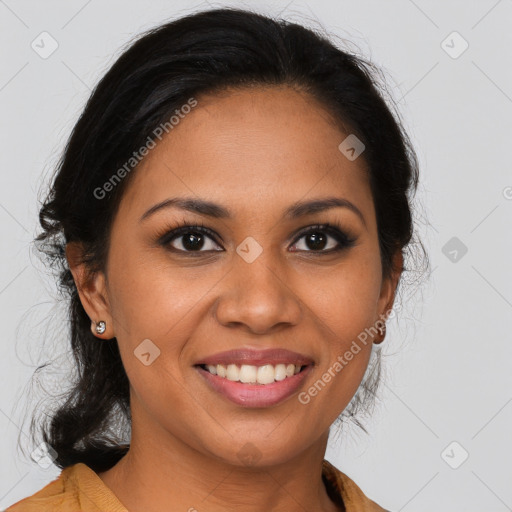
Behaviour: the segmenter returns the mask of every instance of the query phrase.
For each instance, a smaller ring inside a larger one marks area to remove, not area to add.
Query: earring
[[[381,337],[382,338],[373,344],[379,344],[383,342],[385,337],[386,331],[386,326],[385,323],[382,327],[378,327],[379,333]]]
[[[106,325],[105,321],[99,321],[96,325],[96,333],[101,334],[103,334],[104,333],[106,329]]]

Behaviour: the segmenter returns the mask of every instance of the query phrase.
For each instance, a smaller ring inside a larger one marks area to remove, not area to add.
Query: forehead
[[[147,155],[137,169],[123,199],[125,207],[133,211],[177,195],[194,195],[224,204],[228,201],[231,209],[249,211],[253,205],[257,211],[266,211],[287,203],[292,203],[305,196],[338,195],[350,197],[350,201],[362,203],[371,201],[365,161],[361,158],[351,161],[340,152],[338,146],[348,135],[323,106],[308,94],[283,86],[230,90],[217,94],[197,96],[197,106],[181,118],[179,122]]]

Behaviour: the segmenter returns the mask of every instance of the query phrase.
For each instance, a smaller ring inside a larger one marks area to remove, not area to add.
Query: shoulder
[[[333,499],[340,499],[344,505],[347,512],[390,512],[383,508],[366,496],[353,480],[326,460],[323,460],[323,477],[327,480],[328,490],[330,494],[334,494]]]
[[[7,508],[4,512],[53,512],[57,510],[61,512],[106,512],[127,512],[126,510],[93,470],[83,463],[77,463],[62,470],[59,476],[34,494],[19,501]]]
[[[44,487],[32,495],[19,501],[7,508],[5,512],[30,512],[38,510],[44,511],[49,510],[53,507],[61,507],[65,504],[66,494],[65,490],[67,481],[69,477],[69,473],[73,470],[73,465],[61,471],[57,479],[53,480]]]

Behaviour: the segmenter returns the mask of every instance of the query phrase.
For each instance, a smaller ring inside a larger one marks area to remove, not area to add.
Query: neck
[[[324,512],[340,511],[328,496],[322,478],[322,465],[328,438],[328,431],[311,445],[289,460],[266,466],[233,465],[203,451],[198,451],[165,432],[160,431],[160,435],[143,435],[149,430],[139,427],[136,421],[132,421],[131,445],[127,454],[112,468],[98,475],[129,511],[143,510],[153,512],[171,509],[193,512],[204,510],[211,512],[227,512],[243,510],[247,512],[277,511],[300,512],[307,510],[316,510]]]

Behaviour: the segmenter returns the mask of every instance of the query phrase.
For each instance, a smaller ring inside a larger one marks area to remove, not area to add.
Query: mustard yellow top
[[[21,500],[7,508],[4,512],[129,512],[126,508],[90,467],[83,463],[78,463],[64,469],[57,478],[31,496]],[[359,488],[351,479],[324,459],[322,475],[329,495],[345,512],[386,512],[385,510],[365,496]]]

